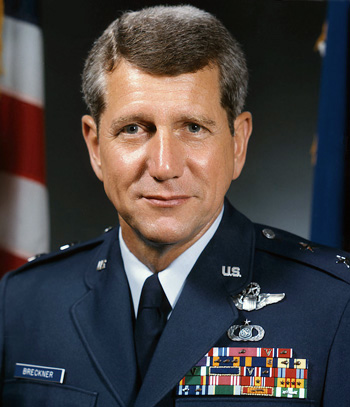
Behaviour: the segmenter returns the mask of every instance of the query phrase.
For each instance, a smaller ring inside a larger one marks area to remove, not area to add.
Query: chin
[[[173,228],[167,227],[163,228],[157,227],[159,228],[155,227],[150,229],[144,230],[139,230],[140,234],[145,241],[153,245],[161,245],[159,246],[168,245],[175,245],[180,243],[184,243],[192,239],[190,234],[185,233],[184,227],[178,228]]]
[[[148,243],[152,245],[159,246],[176,245],[174,244],[180,243],[183,241],[183,237],[181,236],[176,235],[168,233],[162,234],[163,233],[158,233],[156,234],[149,234],[143,235],[143,239]]]

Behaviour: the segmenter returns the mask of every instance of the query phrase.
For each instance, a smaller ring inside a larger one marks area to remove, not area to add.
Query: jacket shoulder
[[[27,263],[15,270],[5,275],[6,278],[10,278],[17,275],[28,271],[47,266],[51,264],[56,264],[65,261],[69,262],[71,258],[72,259],[76,257],[76,255],[84,256],[84,253],[88,254],[89,253],[102,244],[109,238],[110,233],[113,229],[111,228],[107,228],[104,233],[96,238],[83,242],[75,243],[71,243],[61,246],[59,250],[48,253],[44,253],[36,255],[28,259]]]
[[[308,240],[283,230],[277,228],[255,223],[256,239],[256,250],[265,252],[317,269],[343,281],[350,284],[350,254],[344,251],[314,243]]]

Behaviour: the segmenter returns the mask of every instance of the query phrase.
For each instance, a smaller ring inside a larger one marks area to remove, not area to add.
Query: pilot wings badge
[[[233,301],[235,305],[239,310],[250,311],[258,310],[268,305],[280,302],[284,299],[285,293],[274,294],[264,293],[260,294],[260,285],[252,281],[241,293],[237,295],[232,297]]]

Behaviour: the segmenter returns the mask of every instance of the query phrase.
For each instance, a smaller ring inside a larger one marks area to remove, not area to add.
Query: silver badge
[[[263,328],[258,325],[249,325],[251,321],[246,319],[243,325],[233,325],[228,329],[227,334],[229,338],[233,341],[260,341],[264,336],[265,332]]]
[[[268,293],[264,294],[260,294],[260,287],[258,283],[252,282],[239,294],[233,297],[233,301],[235,305],[239,310],[250,311],[258,310],[268,305],[272,304],[277,303],[284,299],[286,293],[274,294],[270,294]]]

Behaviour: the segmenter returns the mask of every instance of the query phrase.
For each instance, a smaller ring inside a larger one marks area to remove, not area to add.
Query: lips
[[[143,196],[143,199],[147,202],[154,206],[168,208],[172,207],[179,206],[187,202],[190,198],[190,196],[182,195],[167,196],[163,195],[146,195],[148,196]]]

